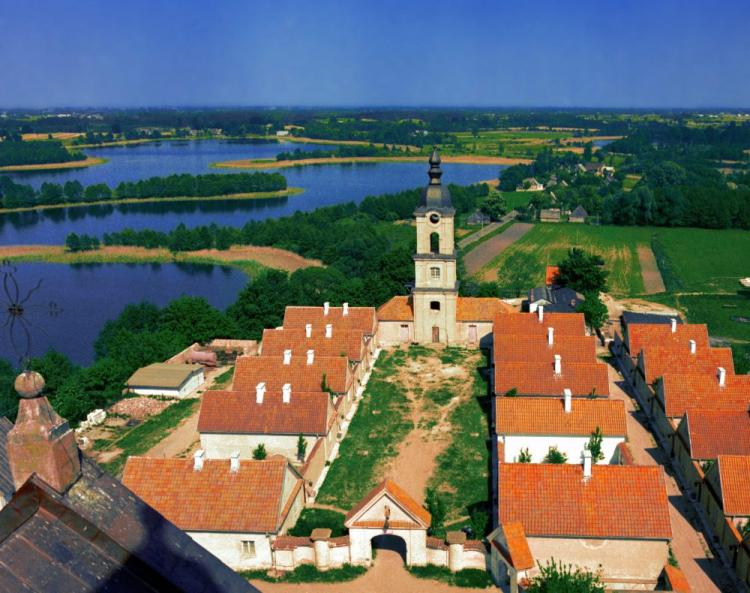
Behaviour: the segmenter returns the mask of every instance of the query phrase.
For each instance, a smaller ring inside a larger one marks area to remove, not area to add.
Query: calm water
[[[98,235],[126,228],[170,230],[182,222],[189,227],[212,223],[240,226],[248,221],[288,215],[298,210],[312,210],[319,207],[349,201],[361,201],[365,196],[398,191],[423,185],[427,182],[426,163],[379,163],[371,164],[314,166],[280,170],[291,186],[304,188],[305,193],[292,197],[267,200],[134,204],[74,208],[22,213],[0,216],[0,244],[61,244],[70,232]],[[286,143],[261,145],[241,145],[215,141],[199,141],[184,143],[169,142],[92,150],[90,154],[111,159],[107,164],[84,169],[53,173],[15,174],[13,179],[39,187],[45,180],[60,183],[77,178],[84,185],[103,182],[113,186],[122,181],[180,173],[234,172],[230,170],[209,169],[209,163],[242,158],[270,158],[279,152],[296,149],[310,150],[320,145]],[[446,182],[466,184],[497,177],[500,166],[448,164],[444,166]]]
[[[103,264],[69,265],[31,263],[17,265],[17,278],[23,294],[42,280],[41,288],[29,299],[26,314],[31,323],[32,355],[39,356],[51,348],[68,355],[76,364],[89,364],[93,358],[93,343],[107,320],[117,317],[126,305],[146,300],[159,305],[164,305],[173,299],[183,295],[202,296],[216,307],[223,309],[236,300],[236,296],[249,280],[246,275],[234,268],[188,264]],[[17,357],[9,339],[8,328],[3,328],[0,335],[0,357],[17,364]],[[48,305],[53,300],[62,310],[56,317],[50,316]],[[23,350],[25,342],[19,331],[16,335]],[[6,301],[5,294],[0,292],[0,301]]]

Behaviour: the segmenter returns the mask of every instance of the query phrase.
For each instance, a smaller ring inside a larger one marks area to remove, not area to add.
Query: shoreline
[[[277,161],[270,159],[247,159],[210,163],[210,168],[247,169],[271,169],[310,166],[315,165],[399,162],[425,162],[426,157],[420,155],[412,157],[408,156],[390,157],[335,157]],[[529,164],[534,162],[530,159],[486,156],[480,155],[441,156],[442,162],[449,163],[487,165],[504,165]]]
[[[268,199],[279,197],[286,197],[298,195],[304,192],[304,188],[293,187],[274,192],[253,192],[212,196],[200,196],[137,198],[125,198],[109,200],[99,200],[92,202],[80,202],[34,206],[6,209],[0,209],[0,215],[6,214],[67,208],[72,208],[92,206],[130,204],[139,203],[183,202],[206,201]]]
[[[23,165],[10,165],[0,167],[0,173],[7,173],[31,171],[57,170],[64,169],[73,169],[90,167],[106,163],[108,159],[100,157],[87,156],[85,160],[63,162],[59,163],[47,163]]]

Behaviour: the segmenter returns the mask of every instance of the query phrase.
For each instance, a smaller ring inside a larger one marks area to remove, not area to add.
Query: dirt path
[[[173,431],[161,441],[142,456],[157,458],[163,458],[188,457],[200,447],[200,437],[197,429],[200,409],[200,406],[196,406],[195,412],[187,418],[183,419]]]
[[[655,256],[651,248],[645,245],[638,245],[637,250],[644,285],[646,294],[654,294],[666,291],[662,276],[658,267]]]
[[[341,583],[317,583],[309,584],[269,583],[262,581],[251,581],[259,590],[268,593],[424,593],[465,593],[469,591],[480,591],[481,589],[466,589],[452,586],[436,581],[419,579],[411,575],[405,568],[401,556],[395,551],[379,549],[373,567],[361,577],[352,581]]]
[[[478,231],[460,240],[457,245],[459,249],[462,249],[478,240],[482,237],[494,231],[503,224],[499,222],[492,222],[484,227]]]
[[[472,276],[480,272],[484,266],[488,264],[504,250],[522,237],[535,226],[529,223],[515,223],[503,232],[489,239],[469,252],[464,258],[464,262],[468,276]],[[492,270],[487,270],[482,275],[482,280],[495,280],[496,271]]]

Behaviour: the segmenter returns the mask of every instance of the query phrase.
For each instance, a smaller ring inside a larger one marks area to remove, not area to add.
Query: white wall
[[[426,530],[416,529],[387,529],[389,530],[366,528],[360,528],[352,527],[349,532],[351,549],[351,563],[356,564],[369,564],[372,560],[372,538],[379,535],[394,535],[402,538],[406,542],[407,565],[411,566],[415,565],[420,566],[428,563],[426,540]]]
[[[130,389],[130,392],[140,395],[147,396],[159,396],[180,398],[184,398],[203,384],[206,379],[202,370],[192,377],[179,389],[157,388],[136,388]]]
[[[531,454],[533,463],[541,463],[547,454],[550,447],[554,446],[567,455],[567,463],[576,464],[581,462],[581,456],[585,446],[589,440],[590,436],[562,436],[556,435],[534,436],[512,435],[508,436],[498,435],[498,440],[504,443],[504,462],[510,463],[518,460],[521,450],[527,448]],[[602,451],[605,458],[598,464],[609,464],[615,456],[617,445],[625,440],[624,437],[609,437],[605,436],[602,441]]]
[[[228,459],[233,452],[239,451],[241,459],[251,459],[253,452],[260,443],[264,444],[268,455],[279,454],[291,460],[297,460],[297,447],[298,435],[260,435],[200,433],[201,448],[206,452],[207,459]],[[312,436],[305,436],[307,444],[306,455],[311,453],[317,439]]]
[[[270,540],[265,534],[255,533],[198,532],[187,532],[190,537],[233,569],[250,569],[264,567],[272,566],[271,544]],[[250,558],[242,556],[242,540],[251,540],[256,542],[256,558]]]

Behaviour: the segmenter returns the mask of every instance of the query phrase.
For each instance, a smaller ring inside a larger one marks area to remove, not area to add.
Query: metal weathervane
[[[44,328],[31,320],[35,313],[43,317],[55,318],[63,311],[53,300],[44,305],[33,304],[33,297],[43,284],[41,278],[31,290],[25,290],[20,286],[16,275],[18,269],[5,259],[0,266],[0,272],[2,276],[2,292],[0,292],[0,330],[7,330],[10,344],[15,352],[19,365],[23,370],[27,370],[31,355],[32,343],[32,331],[37,329],[46,334]],[[4,319],[1,317],[5,313]]]

